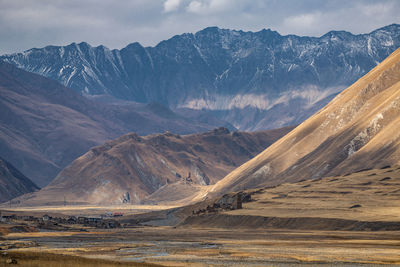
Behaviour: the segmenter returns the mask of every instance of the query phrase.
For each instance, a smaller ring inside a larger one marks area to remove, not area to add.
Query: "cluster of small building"
[[[89,217],[79,216],[80,217],[70,216],[69,218],[55,217],[50,216],[46,214],[40,218],[32,216],[18,216],[14,214],[4,216],[0,215],[0,222],[5,223],[16,221],[27,221],[35,223],[39,228],[50,228],[55,226],[73,224],[79,224],[84,226],[100,228],[108,229],[113,228],[117,228],[121,227],[120,223],[116,220],[109,217],[117,217],[124,215],[121,213],[113,213],[112,216],[105,215],[96,217],[96,216]]]
[[[223,196],[216,201],[211,205],[209,205],[205,208],[194,211],[192,211],[192,215],[198,215],[210,213],[214,213],[223,210],[231,210],[242,209],[242,203],[251,201],[251,195],[247,193],[239,192],[240,193],[232,194],[227,194]]]
[[[100,216],[98,217],[94,216],[90,217],[78,216],[80,217],[71,216],[68,218],[52,217],[48,215],[44,215],[42,218],[43,223],[44,222],[54,222],[60,224],[80,224],[84,226],[109,229],[112,228],[118,228],[121,226],[119,222],[113,219],[105,218],[104,218]]]
[[[108,211],[110,212],[106,212],[104,215],[100,215],[100,217],[104,218],[105,217],[119,217],[123,216],[123,213],[121,212],[114,212]]]
[[[5,223],[10,222],[14,220],[32,221],[39,221],[40,219],[36,217],[32,216],[18,216],[14,214],[10,215],[1,215],[0,213],[0,222]]]

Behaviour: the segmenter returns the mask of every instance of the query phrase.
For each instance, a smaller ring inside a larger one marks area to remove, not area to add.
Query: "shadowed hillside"
[[[120,203],[139,203],[144,200],[148,203],[191,201],[194,195],[205,190],[208,185],[214,184],[232,170],[241,164],[247,161],[292,129],[292,126],[280,129],[252,133],[240,132],[230,132],[225,128],[219,128],[207,133],[187,135],[179,135],[168,133],[152,135],[141,137],[134,133],[123,136],[115,140],[106,142],[104,145],[92,148],[89,152],[80,157],[59,173],[57,177],[46,187],[40,191],[21,199],[22,205],[41,204],[62,204],[65,196],[68,203],[74,204],[83,203],[109,204]]]
[[[39,189],[33,182],[26,177],[8,162],[1,158],[0,159],[0,203],[1,203],[26,193],[29,193]]]
[[[170,131],[185,134],[209,130],[227,124],[211,116],[204,118],[197,119],[197,115],[191,118],[186,118],[160,105],[154,104],[145,105],[126,101],[104,103],[91,101],[54,81],[35,74],[24,71],[0,60],[0,156],[4,157],[17,168],[30,177],[39,186],[47,185],[57,174],[60,170],[94,146],[132,131],[142,134]]]

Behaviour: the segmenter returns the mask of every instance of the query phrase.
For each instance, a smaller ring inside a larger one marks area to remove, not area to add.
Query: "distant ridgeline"
[[[1,56],[1,59],[26,70],[40,74],[58,81],[84,95],[111,95],[117,98],[144,103],[158,102],[171,108],[184,108],[208,110],[242,130],[257,130],[297,124],[305,119],[329,102],[334,96],[374,67],[396,49],[400,43],[400,25],[394,24],[379,29],[367,34],[356,35],[342,31],[332,31],[320,37],[303,37],[292,35],[283,36],[274,31],[264,30],[257,32],[249,32],[221,29],[215,27],[207,28],[194,34],[182,34],[161,42],[156,47],[144,47],[137,43],[133,43],[120,50],[110,50],[104,46],[92,47],[86,43],[73,43],[67,46],[49,46],[39,49],[34,48],[21,53]]]

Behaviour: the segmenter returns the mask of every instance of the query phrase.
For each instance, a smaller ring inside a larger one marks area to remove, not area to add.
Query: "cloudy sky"
[[[48,45],[64,45],[74,42],[86,41],[94,46],[102,44],[110,48],[121,48],[132,42],[139,42],[146,46],[154,46],[160,41],[185,32],[195,32],[209,26],[250,31],[258,31],[264,28],[270,28],[282,34],[290,34],[320,36],[331,30],[345,30],[355,33],[365,33],[386,25],[394,23],[400,23],[400,0],[255,0],[94,0],[0,0],[0,54],[18,52],[34,47],[42,47]]]

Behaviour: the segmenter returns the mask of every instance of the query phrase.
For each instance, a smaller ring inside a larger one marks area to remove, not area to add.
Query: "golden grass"
[[[86,267],[104,267],[119,266],[123,267],[128,266],[160,266],[160,265],[144,263],[122,262],[108,260],[98,259],[91,259],[75,256],[71,256],[48,253],[41,253],[33,252],[20,251],[16,252],[8,252],[7,256],[3,255],[0,258],[0,264],[1,266],[6,264],[6,260],[11,258],[17,260],[18,266],[35,267],[43,266],[60,267],[73,267],[77,266]]]
[[[207,266],[212,263],[216,265],[226,262],[237,262],[244,266],[261,261],[269,262],[275,267],[274,263],[300,263],[304,265],[318,263],[333,263],[338,266],[345,266],[364,263],[373,264],[400,264],[400,233],[396,231],[386,232],[311,231],[263,230],[238,229],[234,231],[210,229],[185,229],[162,227],[146,227],[138,229],[129,229],[122,231],[112,231],[95,235],[86,235],[82,244],[79,235],[72,238],[68,236],[54,235],[60,243],[64,240],[69,240],[63,247],[53,247],[52,242],[46,243],[47,233],[42,241],[38,240],[41,246],[20,247],[7,251],[11,253],[20,253],[22,266],[142,266],[137,263],[121,263],[117,261],[130,261],[134,258],[142,260],[146,262],[171,266]],[[6,259],[0,257],[0,267]],[[157,256],[158,252],[166,255]]]
[[[343,176],[332,177],[328,177],[312,181],[308,180],[296,183],[287,183],[271,188],[267,188],[252,196],[253,201],[248,203],[244,203],[243,208],[237,210],[224,212],[225,214],[238,215],[249,215],[271,217],[287,217],[291,218],[302,217],[335,218],[351,220],[372,221],[400,221],[400,200],[398,196],[398,192],[400,181],[400,168],[396,167],[381,169],[374,169]],[[362,206],[357,208],[349,208],[356,204]]]
[[[9,227],[0,227],[0,236],[6,235],[10,233]]]

